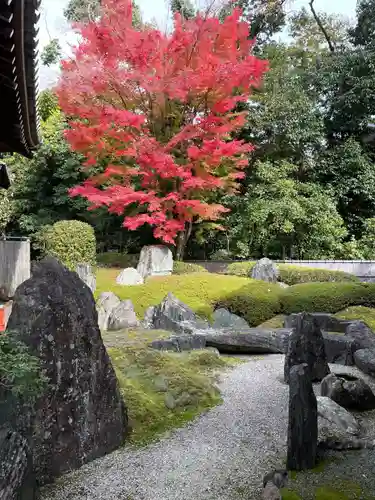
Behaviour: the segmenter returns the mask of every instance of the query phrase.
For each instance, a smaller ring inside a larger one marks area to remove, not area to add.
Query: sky
[[[63,11],[70,0],[42,0],[42,9],[40,21],[39,41],[41,53],[44,46],[53,38],[58,38],[63,48],[63,53],[68,56],[69,50],[69,45],[74,44],[74,39],[63,16]],[[156,20],[159,26],[164,27],[168,16],[168,0],[137,0],[143,15],[143,19],[147,21]],[[349,18],[353,19],[355,15],[356,0],[315,0],[315,7],[317,11],[323,10],[329,13],[334,13],[343,15]],[[58,75],[58,71],[56,67],[48,68],[40,66],[39,76],[41,90],[52,85],[55,82]],[[303,6],[308,7],[308,0],[289,0],[289,10],[297,10]]]

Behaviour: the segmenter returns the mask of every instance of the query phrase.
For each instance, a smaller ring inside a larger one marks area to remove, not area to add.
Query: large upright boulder
[[[321,381],[330,371],[327,361],[323,336],[320,328],[315,319],[312,315],[305,313],[301,313],[296,317],[295,324],[293,331],[289,339],[288,349],[285,357],[284,370],[284,378],[285,382],[289,383],[289,374],[291,369],[294,365],[298,365],[305,362],[309,368],[312,381]]]
[[[265,281],[265,282],[276,283],[279,275],[278,269],[274,263],[269,258],[263,258],[258,261],[252,269],[251,273],[251,277],[254,279]]]
[[[94,273],[93,274],[92,266],[88,264],[84,263],[82,264],[78,264],[76,267],[76,271],[79,276],[86,285],[91,289],[92,293],[94,293],[96,289],[96,277]]]
[[[347,327],[345,332],[348,337],[354,339],[354,350],[356,351],[362,349],[375,349],[375,335],[371,328],[364,322],[359,320],[351,322]]]
[[[119,298],[112,292],[102,292],[97,301],[96,307],[98,316],[98,323],[100,330],[104,331],[108,330],[109,323],[109,319],[112,312],[115,309],[119,306],[121,302]]]
[[[135,313],[133,304],[131,300],[124,300],[119,303],[111,312],[109,316],[108,325],[108,330],[119,330],[129,328],[137,328],[140,324]]]
[[[120,393],[117,378],[101,338],[93,294],[76,273],[68,270],[54,258],[47,258],[34,268],[33,277],[21,284],[15,294],[12,311],[8,324],[9,335],[13,335],[25,343],[31,352],[39,357],[43,369],[49,381],[44,393],[29,410],[30,414],[25,417],[25,412],[20,412],[21,418],[14,422],[15,430],[19,430],[28,440],[32,451],[34,471],[39,484],[45,483],[65,472],[79,467],[83,464],[112,451],[123,444],[128,426],[127,412]]]
[[[290,371],[289,396],[288,438],[287,453],[287,468],[291,470],[303,470],[313,468],[316,463],[318,436],[318,420],[317,401],[313,389],[308,365],[304,363],[292,367]]]
[[[144,279],[150,276],[164,276],[171,275],[173,270],[173,258],[171,250],[167,247],[162,245],[152,245],[150,246],[144,246],[141,251],[139,260],[137,270],[141,277]]]

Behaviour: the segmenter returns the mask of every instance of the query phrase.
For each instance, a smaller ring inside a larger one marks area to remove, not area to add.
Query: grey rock
[[[215,310],[213,316],[213,323],[212,327],[215,329],[226,328],[233,328],[233,330],[245,328],[249,328],[248,323],[242,318],[234,314],[230,313],[227,309],[223,308],[218,308],[220,309]]]
[[[142,322],[142,327],[146,329],[152,329],[154,326],[154,322],[155,306],[151,306],[146,309],[146,310],[143,321]]]
[[[375,349],[359,349],[354,354],[355,365],[362,371],[370,376],[375,377]]]
[[[119,330],[127,328],[135,328],[139,326],[139,322],[135,313],[133,304],[131,300],[124,300],[119,303],[111,312],[109,316],[108,323],[108,330]]]
[[[176,333],[192,333],[197,329],[204,329],[209,328],[209,323],[197,317],[195,313],[191,309],[178,299],[170,292],[159,305],[155,307],[153,317],[153,327],[156,329],[162,329],[172,331]]]
[[[353,321],[346,327],[346,335],[354,339],[354,350],[365,349],[375,349],[375,333],[371,330],[367,324],[362,321]]]
[[[109,317],[113,309],[115,309],[121,302],[119,298],[112,292],[102,292],[97,302],[96,306],[98,317],[98,323],[100,330],[104,331],[108,330],[108,325]]]
[[[348,320],[342,320],[336,317],[331,314],[325,313],[310,313],[310,315],[314,320],[317,326],[322,330],[326,332],[332,332],[345,333],[347,328],[352,322]],[[298,318],[300,313],[294,313],[287,316],[284,321],[284,328],[295,328]]]
[[[330,398],[325,396],[317,396],[317,402],[318,416],[327,421],[325,425],[328,429],[332,428],[337,437],[337,430],[341,430],[344,434],[358,435],[360,430],[358,422],[353,415]]]
[[[161,245],[144,246],[141,251],[137,269],[138,272],[144,279],[150,276],[163,276],[172,274],[173,268],[173,258],[171,250],[168,247]]]
[[[368,384],[363,380],[350,374],[330,374],[322,380],[321,387],[321,395],[329,397],[339,405],[347,409],[359,410],[359,411],[375,409],[375,396]]]
[[[187,392],[183,392],[176,400],[176,406],[179,407],[183,407],[191,405],[193,403],[193,399],[192,395]]]
[[[85,263],[77,264],[76,271],[78,275],[85,284],[89,287],[93,294],[95,292],[96,288],[96,277],[94,273],[93,274],[92,266],[88,264]]]
[[[116,281],[116,283],[122,285],[140,285],[144,283],[144,279],[143,278],[138,271],[134,268],[126,268],[121,271],[121,273],[117,276]]]
[[[31,278],[18,287],[14,299],[12,311],[8,324],[9,334],[24,342],[31,353],[37,355],[48,381],[48,385],[43,395],[30,407],[17,411],[12,421],[16,430],[28,439],[32,451],[34,472],[38,483],[43,484],[69,470],[73,470],[90,461],[114,450],[123,444],[128,427],[127,412],[121,396],[116,376],[101,337],[93,295],[76,273],[68,270],[53,258],[46,258],[37,266]],[[0,412],[0,425],[10,417]]]
[[[263,258],[258,261],[252,269],[251,273],[251,277],[254,279],[265,281],[265,282],[276,283],[279,275],[278,269],[274,263],[268,258]]]
[[[284,353],[291,330],[280,329],[270,330],[258,328],[250,328],[243,333],[217,333],[213,335],[206,335],[206,347],[214,347],[218,349],[220,353],[255,354],[278,353]]]
[[[283,282],[277,282],[277,283],[280,287],[284,289],[289,288],[290,285],[287,284]]]
[[[291,367],[289,377],[289,405],[288,436],[287,459],[287,468],[290,470],[303,470],[312,468],[316,465],[318,431],[317,401],[313,389],[311,378],[311,369],[306,363],[297,365]]]
[[[354,340],[345,335],[337,333],[323,333],[324,342],[327,359],[327,363],[335,363],[350,366],[354,365],[354,360],[353,356],[354,348]]]
[[[173,336],[167,339],[160,339],[152,341],[149,345],[152,349],[163,350],[178,352],[198,349],[202,349],[206,347],[206,340],[204,336],[200,335],[183,335],[179,336]]]
[[[32,458],[30,450],[26,440],[19,433],[15,432],[8,427],[3,427],[0,431],[0,500],[34,500],[36,491],[36,487],[35,478],[32,469]]]
[[[289,383],[289,374],[292,366],[306,363],[309,367],[312,381],[321,381],[330,371],[327,360],[322,332],[313,315],[302,313],[297,316],[295,326],[289,340],[288,350],[285,357],[284,372],[284,378],[285,382]]]
[[[176,406],[177,405],[175,397],[171,393],[167,392],[165,395],[164,402],[165,405],[168,409],[173,410]]]
[[[168,381],[164,376],[160,375],[154,379],[154,385],[155,389],[159,392],[167,392],[169,386]]]

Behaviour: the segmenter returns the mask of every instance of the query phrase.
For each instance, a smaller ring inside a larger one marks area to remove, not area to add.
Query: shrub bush
[[[180,274],[200,273],[204,273],[208,271],[202,266],[197,264],[178,261],[175,261],[173,265],[173,274],[182,275]]]
[[[279,270],[279,281],[283,282],[289,285],[293,285],[301,283],[318,282],[359,282],[358,278],[352,274],[347,273],[340,271],[304,267],[295,265],[285,264],[278,264],[277,266]],[[256,262],[254,261],[248,261],[246,262],[238,262],[230,264],[227,269],[226,274],[246,277],[249,275]]]
[[[104,253],[98,253],[96,257],[97,262],[99,267],[115,268],[124,269],[130,267],[136,268],[139,260],[139,254],[129,254],[117,252],[106,252]]]
[[[350,306],[361,305],[371,307],[375,307],[375,284],[367,283],[353,283],[338,282],[334,283],[306,283],[296,285],[284,290],[281,296],[281,302],[282,310],[285,314],[296,313],[304,311],[309,312],[319,312],[336,313]]]
[[[89,224],[80,221],[72,220],[57,221],[53,226],[46,226],[39,232],[38,239],[38,244],[43,256],[49,255],[56,258],[70,270],[75,270],[77,265],[81,263],[85,263],[96,266],[96,242],[94,230]]]

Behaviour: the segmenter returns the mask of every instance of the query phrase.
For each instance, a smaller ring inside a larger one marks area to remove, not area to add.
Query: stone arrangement
[[[128,430],[127,410],[121,396],[116,376],[102,340],[98,324],[98,318],[92,292],[76,273],[68,270],[53,258],[47,258],[34,268],[32,277],[19,286],[15,294],[12,311],[8,324],[8,334],[13,335],[25,343],[31,353],[37,355],[48,381],[44,394],[32,405],[27,407],[5,394],[2,404],[11,406],[0,417],[0,429],[8,424],[7,414],[17,415],[12,421],[12,434],[7,434],[2,437],[9,451],[21,465],[15,483],[24,482],[23,475],[29,477],[28,455],[30,450],[33,474],[38,485],[46,484],[63,473],[79,467],[85,463],[110,452],[123,444]],[[30,495],[23,498],[34,498]]]
[[[276,283],[278,279],[279,272],[275,264],[270,259],[266,258],[262,258],[256,263],[252,269],[251,274],[251,278],[264,281],[271,283]]]
[[[140,285],[144,283],[144,279],[143,278],[138,271],[134,268],[126,268],[118,275],[116,279],[116,283],[120,285]]]

